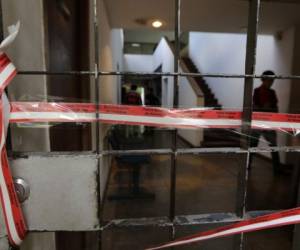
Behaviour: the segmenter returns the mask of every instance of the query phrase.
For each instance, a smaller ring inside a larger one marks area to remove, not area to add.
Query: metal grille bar
[[[140,77],[149,76],[169,76],[192,77],[197,77],[220,78],[253,78],[257,79],[266,78],[277,79],[288,80],[286,79],[300,80],[300,75],[283,75],[265,76],[253,74],[233,74],[211,73],[196,73],[174,72],[121,72],[113,71],[109,72],[105,71],[65,71],[61,72],[45,71],[25,71],[19,70],[18,73],[20,75],[89,75],[93,76],[97,75],[102,76],[142,76]]]

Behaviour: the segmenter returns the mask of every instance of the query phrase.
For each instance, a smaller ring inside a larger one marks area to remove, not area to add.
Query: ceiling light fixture
[[[138,43],[132,43],[131,46],[134,47],[139,47],[142,46]]]
[[[160,28],[163,24],[162,21],[158,20],[154,20],[152,23],[152,27],[156,28]]]

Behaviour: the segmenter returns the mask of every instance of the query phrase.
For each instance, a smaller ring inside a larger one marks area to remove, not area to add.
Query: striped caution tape
[[[99,106],[99,118],[103,123],[118,124],[139,125],[163,127],[188,128],[238,128],[242,125],[241,117],[242,113],[240,111],[224,110],[211,110],[195,108],[189,109],[168,109],[155,107],[132,106],[103,104]],[[88,103],[55,103],[33,102],[13,102],[11,111],[10,122],[14,123],[27,122],[92,122],[96,121],[96,105]],[[296,114],[288,114],[257,112],[253,112],[251,127],[255,129],[268,129],[290,131],[297,133],[300,128],[300,115]]]
[[[5,146],[5,141],[6,137],[5,132],[5,122],[3,103],[4,90],[5,88],[16,74],[16,69],[7,56],[3,52],[0,55],[0,97],[1,95],[0,104],[0,151],[1,155],[0,166],[0,196],[3,213],[7,231],[8,236],[11,244],[16,246],[20,245],[25,237],[27,231],[25,222],[19,202],[16,193],[14,186],[12,175],[9,166]]]
[[[296,209],[287,210],[247,220],[230,225],[199,233],[186,237],[164,244],[154,247],[146,249],[149,250],[153,250],[162,249],[194,243],[211,239],[219,238],[243,233],[256,231],[278,227],[286,225],[296,224],[300,223],[300,208],[294,208]]]

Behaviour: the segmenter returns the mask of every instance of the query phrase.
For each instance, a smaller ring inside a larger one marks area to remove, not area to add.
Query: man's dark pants
[[[270,130],[253,130],[252,132],[250,146],[253,147],[257,147],[261,136],[263,136],[267,142],[268,142],[270,147],[276,147],[277,145],[277,136],[276,131]],[[273,169],[274,173],[279,173],[280,171],[280,159],[279,152],[272,152],[271,155],[272,155],[272,159]],[[253,157],[253,153],[251,153],[250,156],[250,163],[249,165],[251,169],[251,165]]]

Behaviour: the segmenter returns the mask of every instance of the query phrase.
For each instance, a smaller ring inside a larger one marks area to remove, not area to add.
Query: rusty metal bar
[[[22,158],[27,158],[33,155],[46,156],[50,156],[57,157],[61,155],[68,155],[71,157],[80,155],[84,156],[97,157],[104,157],[110,155],[142,155],[146,154],[153,155],[169,155],[174,153],[175,155],[200,154],[212,154],[216,153],[225,154],[244,154],[248,152],[255,153],[262,152],[266,153],[273,152],[300,152],[300,146],[293,146],[289,147],[285,146],[283,147],[276,147],[256,148],[252,148],[246,149],[230,147],[218,148],[182,148],[178,149],[174,152],[170,149],[154,149],[132,150],[103,150],[98,156],[95,152],[89,151],[83,151],[79,152],[75,151],[69,152],[66,151],[62,152],[20,152],[12,151],[8,152],[8,156],[13,159]]]
[[[170,202],[169,217],[172,222],[175,217],[176,203],[176,183],[177,165],[177,161],[175,153],[177,149],[177,136],[178,134],[177,129],[173,130],[171,135],[172,139],[172,148],[171,161],[170,184]],[[179,73],[180,55],[180,10],[181,0],[175,0],[175,42],[174,65],[174,72]],[[179,79],[179,75],[174,75],[174,96],[173,105],[175,108],[178,107],[178,93],[179,89],[178,87]],[[175,227],[172,228],[171,237],[174,238],[175,236]]]
[[[198,73],[176,72],[131,72],[121,71],[123,72],[115,71],[108,72],[106,71],[98,71],[98,73],[95,71],[63,71],[59,72],[47,71],[29,71],[19,70],[18,73],[20,75],[63,75],[61,76],[70,75],[89,75],[93,76],[93,75],[97,74],[101,76],[138,76],[142,77],[147,76],[168,76],[191,77],[196,77],[219,78],[242,78],[240,79],[249,78],[260,79],[264,77],[267,78],[287,80],[287,79],[300,80],[300,75],[283,75],[265,76],[253,74],[236,74],[214,73]]]
[[[260,0],[250,0],[249,11],[248,28],[247,37],[247,48],[246,55],[245,70],[246,74],[254,74],[255,70],[256,56],[256,50],[257,38],[258,24],[259,14]],[[247,150],[249,149],[250,145],[251,130],[252,110],[252,100],[253,82],[253,78],[245,78],[244,91],[244,97],[242,117],[242,134],[247,136],[241,139],[241,148]],[[240,169],[239,174],[238,186],[237,203],[237,214],[243,218],[245,211],[245,206],[247,178],[247,171],[249,160],[249,155],[247,155],[246,164]]]
[[[256,56],[257,44],[257,39],[259,18],[260,4],[260,0],[250,0],[249,3],[248,26],[247,35],[246,56],[245,65],[245,75],[255,75]],[[241,148],[248,150],[250,147],[251,130],[252,112],[252,95],[254,78],[250,77],[246,77],[244,83],[243,109],[242,116],[242,134],[247,136],[245,137],[241,137]],[[239,217],[244,218],[246,211],[247,188],[248,180],[248,172],[250,161],[250,153],[248,152],[244,159],[245,164],[243,164],[239,170],[238,177],[237,191],[236,212]],[[244,234],[235,237],[235,243],[234,247],[241,250],[245,248],[244,239]]]
[[[94,101],[97,106],[96,115],[96,119],[97,119],[95,131],[96,143],[95,147],[97,155],[101,154],[100,141],[100,121],[99,117],[100,113],[100,89],[99,58],[100,54],[99,45],[99,41],[98,12],[98,0],[93,0],[93,21],[94,43],[94,66],[95,70],[94,79],[94,85],[95,97]],[[97,187],[98,209],[98,217],[99,223],[101,226],[102,221],[103,207],[102,203],[104,202],[101,196],[101,160],[98,156],[97,161],[97,170],[96,177]],[[102,248],[102,233],[100,230],[97,236],[97,245],[99,250],[103,249]]]
[[[214,213],[210,214],[183,215],[175,216],[173,222],[167,217],[154,217],[138,218],[134,218],[118,219],[109,221],[99,230],[105,230],[109,228],[119,228],[142,227],[160,227],[183,226],[193,226],[206,224],[210,224],[231,223],[242,221],[243,219],[233,213]],[[249,219],[277,212],[273,210],[260,210],[258,211],[250,211],[245,214],[245,218]]]
[[[112,150],[102,151],[102,156],[111,155],[141,155],[145,154],[158,155],[168,155],[173,154],[177,155],[198,154],[212,154],[216,153],[225,154],[245,154],[249,152],[254,153],[262,152],[260,153],[283,152],[300,152],[300,146],[283,146],[281,147],[256,147],[245,149],[237,147],[233,147],[211,148],[182,148],[175,150],[177,151],[172,151],[172,149],[154,149],[132,150]]]

